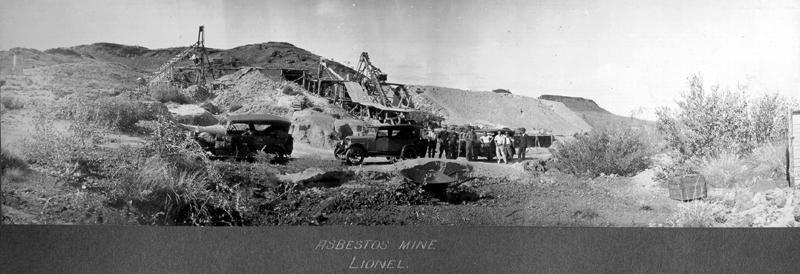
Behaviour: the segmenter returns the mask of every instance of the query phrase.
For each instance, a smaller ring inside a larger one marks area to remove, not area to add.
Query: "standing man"
[[[464,138],[465,142],[465,156],[468,161],[472,161],[477,160],[477,157],[474,152],[474,145],[477,140],[477,136],[472,128],[468,128]]]
[[[526,150],[528,145],[527,142],[528,140],[525,128],[519,128],[519,139],[516,143],[517,151],[517,153],[519,161],[523,161],[525,159],[526,155]]]
[[[500,163],[502,161],[507,164],[508,162],[506,157],[507,155],[507,150],[508,138],[505,132],[506,131],[500,131],[499,135],[494,138],[496,149],[497,163]]]
[[[458,155],[458,148],[459,134],[456,130],[456,128],[453,128],[451,132],[449,132],[448,137],[448,159],[457,159]]]
[[[430,144],[430,142],[428,138],[427,137],[429,129],[421,129],[419,136],[418,134],[419,141],[421,145],[421,149],[422,155],[421,153],[420,158],[424,158],[427,154],[427,150]]]
[[[446,129],[442,127],[442,129],[437,135],[437,145],[439,153],[439,154],[438,158],[442,158],[442,154],[446,154],[447,149],[447,143],[448,133]]]
[[[462,147],[464,147],[464,151],[466,150],[465,145],[465,143],[466,129],[462,127],[462,128],[457,129],[459,130],[458,136],[459,136],[457,144],[457,151],[458,151],[455,158],[460,157],[462,151]]]
[[[427,156],[430,158],[434,158],[435,156],[436,151],[437,147],[437,136],[433,128],[434,127],[429,127],[426,138],[428,139],[428,141]]]
[[[496,153],[492,150],[491,149],[491,145],[493,141],[493,137],[488,134],[485,130],[480,138],[481,146],[481,154],[489,159],[491,159],[491,154]]]

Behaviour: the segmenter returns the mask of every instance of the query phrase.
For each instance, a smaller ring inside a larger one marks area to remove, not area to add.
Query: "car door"
[[[270,125],[265,123],[253,123],[252,126],[254,130],[254,134],[251,136],[252,142],[251,148],[255,151],[262,150],[267,146],[274,143],[275,135],[274,131],[270,130]]]
[[[381,152],[381,153],[389,151],[390,145],[390,129],[378,129],[376,133],[375,146],[375,151],[377,152]]]
[[[394,154],[399,154],[403,147],[409,144],[413,145],[414,143],[413,129],[402,128],[400,129],[393,129],[390,135],[390,142],[388,150]]]

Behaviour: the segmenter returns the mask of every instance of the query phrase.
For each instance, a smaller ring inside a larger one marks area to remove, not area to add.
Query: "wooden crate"
[[[689,174],[673,178],[668,185],[670,198],[681,201],[688,201],[707,197],[707,185],[704,177],[698,174]]]

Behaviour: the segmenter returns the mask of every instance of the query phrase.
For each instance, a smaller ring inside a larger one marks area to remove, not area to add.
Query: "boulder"
[[[190,104],[192,105],[172,105],[168,106],[170,114],[171,112],[176,121],[183,124],[203,126],[208,126],[218,124],[219,122],[212,114],[205,109],[197,105]]]
[[[293,127],[292,134],[295,140],[307,143],[314,147],[327,148],[332,148],[339,139],[340,139],[334,128],[335,119],[330,115],[309,109],[293,112],[292,121]]]
[[[472,171],[472,166],[453,162],[432,161],[427,163],[407,168],[400,170],[400,175],[410,181],[420,184],[448,184],[456,182],[468,173]]]

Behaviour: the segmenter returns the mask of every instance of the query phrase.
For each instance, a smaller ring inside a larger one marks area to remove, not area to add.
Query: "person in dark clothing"
[[[448,144],[447,151],[449,156],[446,158],[451,159],[457,159],[458,148],[459,134],[454,130],[448,133]]]
[[[441,130],[437,135],[437,145],[439,153],[438,158],[442,158],[442,154],[446,154],[447,149],[447,145],[448,133],[446,129]]]
[[[520,161],[524,160],[526,156],[526,150],[528,146],[527,142],[528,140],[525,128],[521,128],[520,127],[518,137],[519,135],[519,139],[515,144],[517,148],[517,152],[518,158]]]

